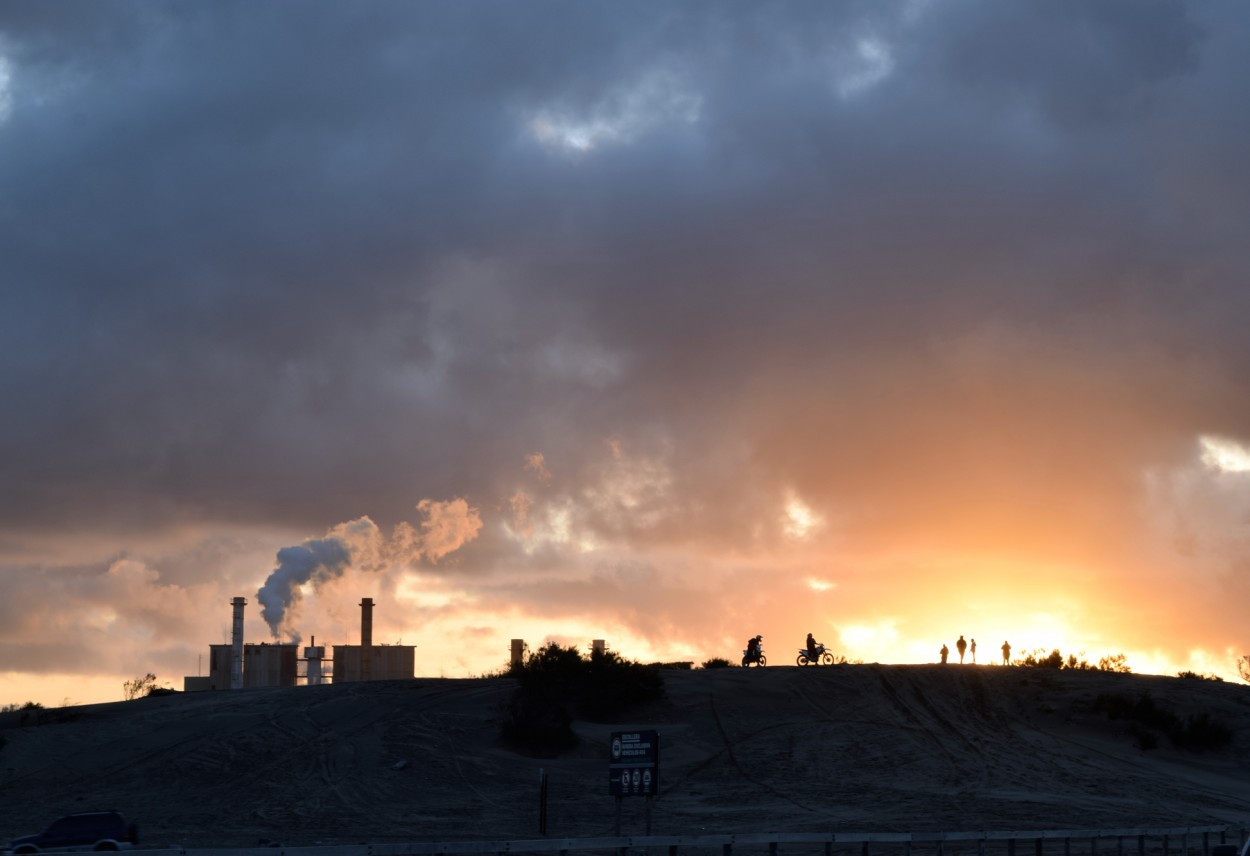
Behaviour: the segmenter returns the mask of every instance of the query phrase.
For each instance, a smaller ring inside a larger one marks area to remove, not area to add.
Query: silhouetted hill
[[[861,665],[812,668],[727,669],[665,672],[667,698],[612,724],[576,722],[579,746],[556,759],[529,758],[508,749],[498,739],[498,713],[515,684],[506,678],[397,682],[177,695],[108,704],[0,715],[0,837],[35,831],[61,813],[114,807],[139,823],[144,846],[251,846],[262,840],[296,844],[536,836],[539,769],[550,774],[549,835],[610,835],[616,810],[607,792],[608,734],[631,727],[656,727],[662,736],[661,796],[653,804],[653,832],[902,831],[1093,828],[1250,822],[1250,686],[1201,680],[1026,668]],[[1163,734],[1095,711],[1098,697],[1134,702],[1148,696],[1150,706],[1183,720],[1203,714],[1231,730],[1231,744],[1201,752],[1175,748]],[[642,833],[642,801],[626,800],[624,832]],[[1157,749],[1138,748],[1154,734]]]

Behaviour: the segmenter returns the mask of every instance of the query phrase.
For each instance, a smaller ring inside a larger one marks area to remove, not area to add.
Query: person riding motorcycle
[[[808,632],[806,639],[806,645],[809,660],[815,662],[817,657],[817,649],[818,645],[812,633]]]
[[[759,657],[762,639],[762,635],[757,635],[748,640],[747,647],[747,655],[753,660]]]
[[[758,662],[761,655],[761,649],[762,635],[756,635],[748,640],[744,660],[744,665],[753,662]]]

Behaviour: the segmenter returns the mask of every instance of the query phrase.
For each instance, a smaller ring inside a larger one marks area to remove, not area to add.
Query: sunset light
[[[340,644],[366,636],[414,647],[417,677],[494,674],[507,664],[513,640],[607,646],[637,662],[736,664],[757,634],[777,668],[795,669],[808,631],[847,661],[920,666],[975,638],[978,675],[1038,652],[1172,677],[1185,670],[1237,682],[1250,637],[1238,605],[1250,603],[1250,252],[1250,196],[1245,175],[1250,6],[1233,3],[874,2],[785,4],[454,3],[306,4],[18,3],[0,18],[0,440],[0,704],[120,701],[124,682],[151,673],[174,689],[198,688],[212,644]]]

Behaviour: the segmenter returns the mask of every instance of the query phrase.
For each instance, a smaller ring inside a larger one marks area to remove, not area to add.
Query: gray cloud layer
[[[1013,550],[1051,558],[1123,556],[1141,537],[1142,474],[1187,465],[1202,433],[1249,442],[1250,212],[1247,11],[1237,3],[909,3],[472,4],[227,2],[200,6],[8,2],[0,12],[0,391],[8,417],[0,422],[0,543],[81,532],[140,538],[182,526],[271,526],[314,533],[366,513],[389,528],[421,497],[461,497],[503,510],[526,456],[540,449],[561,480],[550,496],[583,497],[599,480],[609,439],[665,467],[664,495],[589,504],[578,522],[606,542],[658,549],[759,546],[752,529],[790,488],[840,526],[841,550],[862,557],[904,542],[944,550]],[[458,571],[507,566],[512,543],[486,532]],[[12,546],[5,572],[29,582],[43,563]]]

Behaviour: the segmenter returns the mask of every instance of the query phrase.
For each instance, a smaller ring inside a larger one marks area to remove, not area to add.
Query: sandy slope
[[[653,803],[653,832],[898,831],[1083,828],[1231,823],[1250,827],[1250,686],[1171,678],[994,667],[864,665],[817,668],[731,669],[666,673],[667,699],[617,724],[576,723],[582,745],[558,759],[525,758],[498,744],[496,719],[513,685],[506,679],[438,680],[196,694],[49,711],[41,718],[0,715],[0,838],[36,830],[62,812],[114,807],[140,822],[145,844],[199,846],[532,837],[536,834],[539,768],[550,774],[549,833],[566,837],[612,833],[616,807],[607,793],[608,734],[631,726],[658,728],[662,744],[662,795]],[[1206,711],[1235,729],[1234,746],[1218,753],[1195,754],[1162,747],[1142,752],[1123,728],[1084,710],[1097,694],[1146,692],[1178,714]],[[623,832],[642,833],[642,800],[625,800]]]

